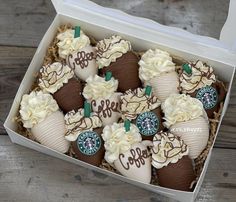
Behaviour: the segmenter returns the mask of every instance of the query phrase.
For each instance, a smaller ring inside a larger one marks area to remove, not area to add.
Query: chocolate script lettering
[[[94,58],[95,60],[95,56],[93,52],[87,53],[84,51],[79,51],[81,52],[77,52],[77,56],[72,63],[71,65],[70,60],[71,59],[73,59],[73,55],[71,54],[69,55],[68,60],[71,68],[75,69],[75,65],[78,65],[83,69],[87,67],[88,67],[89,63],[89,61],[93,60]]]
[[[98,107],[97,104],[96,100],[93,100],[91,103],[92,106],[97,107],[97,111],[97,112],[100,116],[100,113],[104,118],[111,117],[113,112],[119,112],[119,107],[120,107],[118,102],[111,102],[110,100],[106,99],[107,100],[103,100],[99,103]]]
[[[149,158],[150,156],[150,154],[147,149],[143,150],[141,150],[141,149],[137,147],[138,148],[132,149],[130,151],[131,156],[128,157],[128,162],[124,162],[124,160],[123,160],[125,156],[121,153],[119,156],[119,160],[124,169],[129,170],[131,166],[135,165],[138,169],[139,168],[143,165],[145,165],[145,159]]]

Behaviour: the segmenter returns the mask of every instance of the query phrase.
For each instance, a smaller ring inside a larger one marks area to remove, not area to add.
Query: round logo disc
[[[145,112],[141,114],[140,114],[137,119],[136,121],[136,125],[138,128],[141,134],[147,136],[151,136],[157,133],[157,132],[159,128],[159,120],[155,113],[151,112]]]
[[[218,101],[218,94],[215,88],[214,88],[210,86],[205,86],[207,87],[204,87],[198,90],[197,95],[196,93],[196,98],[201,101],[205,109],[211,109],[215,107]]]
[[[86,132],[82,132],[78,137],[77,142],[77,146],[81,153],[85,154],[86,155],[93,155],[100,149],[101,145],[101,139],[99,135],[96,132],[92,131],[84,131]]]

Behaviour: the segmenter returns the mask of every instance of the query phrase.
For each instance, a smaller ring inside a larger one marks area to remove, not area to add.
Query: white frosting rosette
[[[155,77],[157,77],[170,72],[175,71],[175,65],[172,61],[172,59],[168,52],[160,50],[161,49],[154,49],[156,50],[149,49],[148,51],[143,54],[140,61],[139,62],[140,67],[139,72],[139,76],[142,81],[147,81]]]
[[[188,145],[189,149],[189,158],[194,159],[198,157],[204,149],[206,147],[209,136],[209,125],[207,116],[202,104],[198,99],[190,97],[189,95],[181,94],[174,94],[165,100],[166,101],[162,104],[162,108],[165,115],[164,118],[167,121],[163,124],[169,128],[170,132],[178,136]]]
[[[20,104],[20,113],[21,119],[25,128],[31,128],[43,121],[49,116],[53,113],[59,110],[59,108],[56,102],[51,95],[47,93],[43,93],[42,91],[33,91],[29,94],[27,94],[23,95],[22,100]]]
[[[207,65],[208,64],[201,62],[203,61],[198,61],[195,63],[190,63],[188,64],[190,68],[192,73],[191,74],[187,74],[184,70],[183,72],[180,76],[180,86],[183,92],[186,93],[192,93],[197,90],[201,88],[207,86],[211,86],[215,81],[216,83],[216,77],[214,73],[214,71],[212,67]]]
[[[60,89],[65,83],[68,83],[69,79],[70,79],[74,76],[74,72],[73,71],[70,67],[59,62],[54,62],[54,63],[44,66],[40,69],[40,73],[39,84],[40,88],[45,91],[53,94],[54,93]]]
[[[65,116],[66,132],[67,130],[65,138],[69,141],[74,141],[78,138],[79,134],[87,130],[92,130],[95,128],[101,127],[102,125],[101,119],[99,117],[97,113],[91,113],[91,116],[89,117],[85,117],[84,114],[84,109],[79,109],[77,112],[73,110],[73,111],[68,112]]]
[[[80,49],[81,49],[89,45],[90,43],[90,39],[84,34],[82,30],[80,32],[80,36],[75,38],[74,37],[75,30],[71,29],[69,29],[57,35],[57,39],[60,41],[57,43],[59,56],[64,59],[70,54],[72,54]]]
[[[114,124],[106,126],[103,130],[103,132],[102,137],[105,143],[104,144],[106,151],[105,156],[105,160],[109,163],[113,165],[114,161],[118,160],[120,154],[130,150],[131,146],[136,143],[140,143],[142,140],[141,136],[137,127],[133,124],[131,124],[130,129],[130,131],[126,132],[123,123],[119,124],[118,123],[114,123]]]
[[[156,96],[153,95],[149,96],[145,94],[145,90],[141,88],[139,88],[133,91],[131,90],[126,91],[121,97],[121,106],[122,118],[131,120],[136,119],[137,115],[141,113],[147,112],[155,109],[161,105],[161,103]]]
[[[164,113],[165,114],[164,119],[165,120],[164,125],[168,128],[172,125],[179,122],[184,122],[190,120],[195,119],[203,115],[204,111],[202,103],[197,99],[184,94],[171,94],[165,101],[161,106]]]
[[[113,77],[108,81],[104,80],[106,79],[102,77],[100,77],[97,75],[93,76],[91,76],[85,81],[87,82],[85,88],[84,86],[83,94],[86,99],[91,100],[95,100],[104,98],[108,98],[112,96],[114,94],[118,87],[118,81],[113,78]]]
[[[188,155],[189,151],[189,149],[182,139],[168,132],[160,132],[154,136],[153,141],[153,146],[151,151],[152,153],[152,164],[156,169],[160,169],[165,166],[168,166],[169,163],[177,163],[179,159],[180,159],[184,156]]]
[[[131,51],[131,44],[130,42],[123,39],[119,36],[115,35],[108,38],[104,39],[98,42],[96,46],[97,52],[97,56],[96,60],[99,67],[101,70],[101,68],[109,66],[111,63],[116,61],[116,59],[121,57],[121,56],[129,51]]]
[[[149,85],[152,86],[153,92],[161,102],[164,102],[166,98],[168,98],[170,94],[177,93],[175,94],[179,93],[179,78],[177,73],[175,70],[175,65],[172,61],[172,59],[168,52],[160,50],[161,49],[153,49],[155,50],[150,49],[142,55],[141,59],[139,62],[140,67],[139,70],[139,77],[142,81],[144,85],[145,86]]]

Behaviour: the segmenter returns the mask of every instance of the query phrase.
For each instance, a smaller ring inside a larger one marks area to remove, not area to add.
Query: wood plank
[[[0,47],[0,91],[0,134],[6,134],[6,133],[2,125],[8,113],[16,92],[27,68],[35,51],[34,48],[10,47]],[[223,121],[216,143],[215,147],[236,148],[236,137],[235,133],[236,129],[236,124],[234,120],[236,119],[236,80],[234,80],[229,107]]]
[[[162,24],[177,27],[188,30],[193,33],[219,38],[220,31],[226,19],[229,2],[229,0],[213,0],[209,1],[201,0],[196,1],[180,0],[149,0],[147,4],[147,0],[134,0],[130,1],[122,0],[117,1],[113,0],[92,0],[101,5],[119,9],[133,15],[152,19]],[[33,1],[23,0],[19,1],[15,0],[8,1],[0,0],[0,45],[8,45],[21,46],[36,47],[53,19],[56,13],[51,2],[52,1],[42,0]]]
[[[10,109],[13,100],[16,94],[17,90],[26,71],[35,51],[35,48],[31,48],[9,47],[1,47],[0,45],[0,134],[5,134],[5,131],[2,124],[3,124]]]
[[[112,178],[63,161],[11,143],[7,136],[0,136],[0,191],[1,201],[9,202],[15,201],[19,202],[32,201],[36,202],[41,201],[93,201],[122,202],[126,201],[145,202],[162,202],[173,201],[159,195],[149,192]],[[235,201],[236,195],[235,189],[236,185],[236,172],[235,168],[236,150],[230,149],[214,149],[211,161],[203,185],[196,201],[201,202],[221,202],[226,201],[231,202]]]
[[[25,46],[32,47],[36,47],[39,43],[47,29],[51,23],[56,13],[52,5],[51,1],[43,0],[32,1],[24,0],[19,1],[15,0],[8,1],[0,0],[0,41],[0,45]]]

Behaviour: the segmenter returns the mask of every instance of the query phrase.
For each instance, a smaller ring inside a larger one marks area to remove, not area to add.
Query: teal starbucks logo
[[[211,109],[215,107],[218,101],[218,94],[215,88],[214,88],[210,86],[205,86],[207,87],[204,87],[199,90],[198,91],[196,95],[196,98],[201,101],[205,109]]]
[[[141,134],[147,136],[151,136],[157,133],[157,132],[159,128],[159,120],[155,113],[151,112],[145,112],[141,114],[140,114],[137,119],[136,121],[136,125],[138,128]]]
[[[93,155],[100,149],[101,145],[101,139],[99,135],[96,132],[92,131],[84,131],[86,132],[82,132],[78,137],[77,142],[78,150],[79,148],[80,152],[86,155]]]

